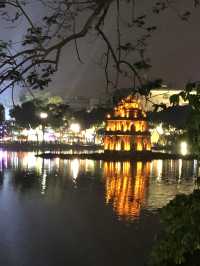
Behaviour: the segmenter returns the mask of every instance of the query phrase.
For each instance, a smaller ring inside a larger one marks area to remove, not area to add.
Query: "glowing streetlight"
[[[80,131],[80,124],[76,123],[72,123],[70,126],[70,130],[74,133],[79,133]]]
[[[184,141],[183,140],[180,144],[180,153],[184,156],[188,154],[188,146],[186,142]]]
[[[46,119],[48,116],[48,114],[44,112],[41,112],[40,115],[41,120],[42,119]]]
[[[164,132],[162,125],[163,124],[161,124],[157,126],[156,129],[159,135],[162,135]]]
[[[40,115],[40,117],[42,121],[42,128],[43,138],[43,142],[44,144],[44,139],[45,129],[45,125],[44,121],[47,119],[48,115],[46,112],[41,112]]]

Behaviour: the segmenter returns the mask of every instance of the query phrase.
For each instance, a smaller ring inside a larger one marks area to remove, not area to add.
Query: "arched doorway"
[[[131,131],[134,132],[135,132],[135,125],[133,123],[131,126]]]
[[[125,143],[123,139],[121,141],[121,150],[124,151],[125,149]]]

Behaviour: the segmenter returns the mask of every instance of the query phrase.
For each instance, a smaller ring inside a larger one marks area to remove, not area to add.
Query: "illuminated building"
[[[106,128],[104,140],[104,151],[127,151],[131,152],[140,151],[151,151],[151,147],[150,134],[147,121],[146,114],[142,109],[139,102],[131,95],[126,98],[120,101],[118,105],[114,109],[112,113],[107,115]]]
[[[104,162],[104,170],[105,186],[106,188],[105,193],[106,203],[112,205],[115,212],[120,219],[124,219],[130,221],[136,219],[140,215],[140,211],[142,206],[145,202],[147,191],[150,172],[150,162],[142,163],[144,162],[138,162],[133,164],[129,161],[130,162]]]
[[[146,101],[144,97],[143,98],[143,104],[146,111],[152,111],[155,109],[154,105],[162,103],[166,105],[166,107],[169,107],[170,105],[170,97],[175,94],[180,94],[183,89],[174,88],[166,86],[167,85],[162,85],[162,87],[156,89],[152,89],[151,92],[150,97],[151,101]],[[186,101],[184,101],[180,96],[179,103],[180,106],[186,105],[189,103]]]

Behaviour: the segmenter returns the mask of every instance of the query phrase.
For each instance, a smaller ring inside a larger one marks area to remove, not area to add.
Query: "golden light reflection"
[[[183,140],[180,144],[180,153],[184,156],[188,154],[188,144],[184,141]]]
[[[12,163],[16,168],[21,167],[24,169],[35,169],[40,175],[42,171],[42,169],[43,159],[39,157],[36,157],[34,152],[22,152],[14,153],[16,152],[11,152],[10,155]]]
[[[74,159],[73,161],[72,159],[71,166],[71,170],[73,179],[76,180],[78,176],[79,171],[80,163],[78,159]]]
[[[85,162],[85,170],[88,172],[94,172],[95,170],[94,166],[95,167],[94,161],[86,159]]]
[[[164,161],[160,160],[155,161],[157,162],[157,181],[160,181],[162,177],[163,166],[163,162]]]
[[[145,163],[141,162],[134,163],[126,162],[105,162],[104,165],[105,191],[105,198],[106,204],[112,204],[113,209],[119,218],[131,221],[139,217],[142,205],[145,200],[146,193],[150,171],[150,163],[148,162]]]
[[[183,164],[182,159],[179,159],[178,164],[178,177],[179,183],[181,180],[182,174],[182,170]]]

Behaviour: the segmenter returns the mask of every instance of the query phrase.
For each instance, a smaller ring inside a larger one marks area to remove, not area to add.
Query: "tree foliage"
[[[152,265],[157,266],[173,266],[177,265],[190,266],[195,266],[199,265],[200,253],[200,190],[195,190],[192,194],[188,195],[180,194],[162,209],[161,210],[161,219],[164,227],[164,231],[158,243],[154,248],[152,255]]]
[[[68,125],[69,113],[69,106],[61,102],[59,98],[57,97],[52,97],[48,99],[33,99],[25,102],[20,105],[15,106],[10,110],[10,114],[12,118],[14,118],[17,126],[23,128],[35,128],[42,124],[44,124],[58,130],[60,128]],[[41,112],[46,112],[48,116],[45,120],[43,120],[39,117]]]
[[[43,107],[43,109],[48,115],[46,122],[46,124],[52,128],[57,129],[57,130],[61,128],[67,128],[68,126],[68,121],[70,118],[69,106],[68,105],[61,102],[57,102],[50,101],[47,105]]]
[[[120,75],[129,76],[135,88],[136,83],[141,92],[147,93],[144,86],[145,80],[142,74],[152,66],[146,53],[148,42],[153,33],[157,29],[157,25],[152,25],[148,20],[148,14],[136,15],[135,10],[136,1],[132,0],[56,0],[58,1],[50,0],[46,1],[40,0],[34,0],[34,4],[39,8],[44,9],[46,14],[43,18],[36,21],[31,16],[32,11],[31,1],[25,0],[0,0],[0,9],[1,25],[10,26],[15,25],[20,22],[27,26],[22,34],[22,45],[17,47],[14,42],[0,39],[0,93],[17,84],[23,84],[24,87],[35,89],[44,89],[50,83],[52,74],[56,72],[59,66],[60,57],[65,46],[73,42],[78,61],[82,62],[78,47],[78,40],[92,35],[104,42],[105,52],[103,55],[101,63],[104,69],[106,80],[106,86],[116,87],[119,81]],[[170,8],[176,11],[179,18],[186,22],[189,19],[191,12],[187,10],[183,10],[177,11],[176,6],[176,1],[162,0],[158,0],[152,3],[152,14],[158,15],[165,10]],[[111,15],[116,23],[113,29],[114,39],[105,32]],[[197,8],[199,1],[195,0],[190,0],[190,4]],[[117,72],[114,79],[112,78],[113,68]],[[126,10],[126,16],[122,11]],[[144,87],[144,91],[140,89]]]
[[[191,106],[192,110],[189,117],[188,118],[186,126],[187,133],[186,136],[192,148],[192,151],[197,154],[200,154],[200,102],[200,83],[198,82],[188,82],[185,87],[180,93],[172,95],[170,98],[170,101],[173,106],[178,106],[181,100],[186,102]]]
[[[1,103],[0,106],[0,123],[4,122],[5,118],[5,109],[3,105]]]
[[[29,101],[27,102],[21,104],[23,105],[20,106],[18,105],[14,107],[14,108],[10,110],[10,116],[15,119],[16,125],[21,128],[35,128],[40,125],[40,121],[39,114],[37,108],[37,102],[33,101]]]
[[[102,124],[105,119],[106,114],[111,111],[111,109],[99,107],[93,109],[89,112],[86,110],[84,110],[76,111],[72,113],[75,120],[76,121],[81,124],[81,126],[83,129],[91,127],[95,125],[97,125]]]

